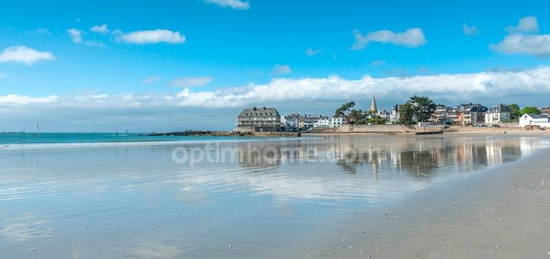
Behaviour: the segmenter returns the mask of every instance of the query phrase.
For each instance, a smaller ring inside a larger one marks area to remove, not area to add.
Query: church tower
[[[371,103],[370,110],[368,110],[372,112],[376,112],[378,111],[377,109],[377,105],[375,97],[373,96]]]

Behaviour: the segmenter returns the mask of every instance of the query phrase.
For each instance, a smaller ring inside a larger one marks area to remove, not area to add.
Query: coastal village
[[[454,126],[487,127],[498,128],[502,127],[511,128],[545,129],[550,128],[550,106],[540,107],[526,107],[522,109],[516,104],[500,104],[490,107],[477,103],[462,104],[455,107],[434,103],[426,97],[418,97],[414,96],[405,104],[393,106],[391,110],[379,110],[375,96],[373,97],[368,110],[352,110],[356,103],[352,102],[343,105],[332,115],[304,115],[296,113],[281,115],[276,108],[268,107],[253,107],[244,109],[238,116],[235,131],[240,132],[305,132],[341,128],[347,125],[362,125],[366,126],[387,125],[404,125],[417,128]]]

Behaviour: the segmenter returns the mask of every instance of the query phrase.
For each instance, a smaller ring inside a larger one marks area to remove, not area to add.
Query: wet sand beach
[[[308,243],[309,249],[293,254],[297,258],[302,254],[317,258],[550,258],[550,153],[547,148],[525,159],[487,170],[476,176],[457,180],[435,187],[411,199],[405,204],[374,209],[365,213],[358,213],[347,220],[347,226],[331,233],[323,233],[319,239],[327,240],[329,235],[333,237],[331,242]]]

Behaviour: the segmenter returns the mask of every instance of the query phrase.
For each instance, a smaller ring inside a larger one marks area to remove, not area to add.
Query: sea
[[[229,136],[225,137],[199,136],[150,136],[146,133],[0,133],[0,145],[5,144],[60,144],[65,143],[69,144],[74,143],[118,143],[141,142],[154,142],[177,141],[186,141],[227,140],[233,140],[246,139],[246,137],[233,137]]]
[[[306,258],[316,251],[295,248],[308,244],[307,240],[330,238],[344,226],[370,210],[405,204],[411,199],[438,186],[463,184],[465,180],[485,174],[493,178],[499,170],[488,170],[505,166],[550,148],[549,138],[526,136],[413,136],[322,136],[294,138],[276,137],[151,137],[139,134],[92,133],[2,133],[0,140],[0,258]],[[305,251],[292,254],[288,251]]]

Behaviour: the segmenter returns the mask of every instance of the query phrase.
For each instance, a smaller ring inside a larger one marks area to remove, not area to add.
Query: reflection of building
[[[519,122],[520,127],[535,126],[546,128],[550,128],[550,117],[545,115],[524,114],[520,117]]]
[[[330,167],[330,163],[336,164],[344,173],[361,174],[367,173],[377,178],[391,177],[396,172],[405,172],[411,177],[424,179],[434,177],[440,173],[452,171],[464,173],[515,160],[528,151],[524,148],[531,145],[523,143],[518,139],[497,139],[477,141],[467,138],[445,139],[423,138],[392,138],[377,140],[366,138],[343,137],[345,138],[332,138],[320,143],[276,143],[254,143],[239,144],[237,149],[238,161],[242,167],[253,168],[277,168],[285,164],[305,162],[317,164],[321,167]]]
[[[273,145],[256,143],[252,144],[248,143],[244,144],[238,146],[237,152],[238,160],[240,165],[244,167],[252,167],[265,168],[276,167],[280,166],[281,162],[282,154],[280,145]]]
[[[199,170],[182,178],[185,183],[191,186],[202,184],[224,186],[254,193],[271,195],[275,199],[339,199],[358,198],[373,201],[396,198],[403,194],[421,190],[430,184],[429,179],[442,177],[449,174],[466,173],[514,160],[537,149],[550,146],[550,141],[538,138],[475,138],[463,137],[449,138],[415,137],[348,137],[337,136],[314,140],[234,143],[223,143],[221,147],[229,147],[228,152],[221,151],[231,156],[239,168],[235,170],[229,165],[222,170]]]
[[[510,121],[511,117],[510,110],[506,105],[500,104],[496,106],[489,109],[489,110],[485,115],[485,123],[488,125],[492,125],[501,124],[499,123]]]
[[[281,118],[278,112],[275,108],[258,107],[254,107],[245,109],[239,114],[237,124],[237,130],[242,131],[279,131],[281,128]]]
[[[378,175],[383,173],[382,169],[395,168],[406,171],[415,178],[429,178],[442,171],[449,171],[445,168],[453,167],[460,172],[466,172],[474,170],[479,170],[491,165],[495,165],[514,160],[523,154],[517,139],[501,141],[473,142],[468,139],[449,141],[445,141],[434,139],[420,139],[412,140],[402,139],[403,142],[392,141],[388,143],[366,144],[350,143],[348,147],[340,145],[336,149],[339,158],[337,163],[345,173],[360,173],[360,167],[364,170],[371,170]],[[364,165],[371,165],[371,169],[367,169]]]

